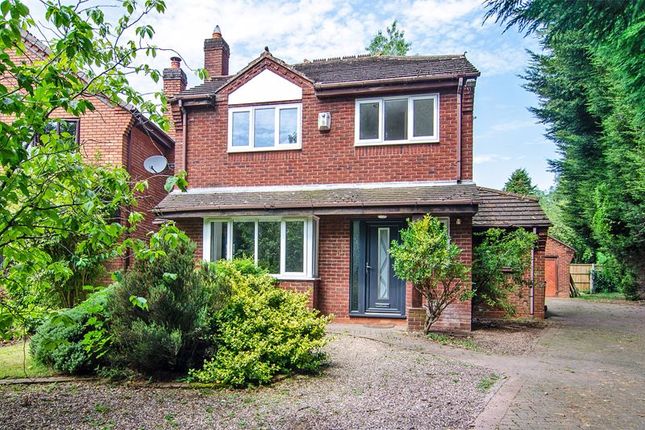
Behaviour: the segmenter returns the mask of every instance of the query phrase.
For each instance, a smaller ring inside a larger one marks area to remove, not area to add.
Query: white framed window
[[[401,144],[414,143],[430,143],[439,141],[439,93],[410,96],[398,96],[364,99],[357,99],[355,103],[355,146],[366,145]]]
[[[228,152],[240,152],[301,149],[302,145],[302,104],[284,104],[229,108],[228,129]]]
[[[318,219],[314,217],[303,218],[299,217],[237,217],[228,219],[216,218],[210,218],[204,219],[203,241],[203,259],[207,261],[215,261],[220,259],[247,258],[253,259],[257,265],[266,269],[277,278],[290,279],[312,278],[317,276],[317,267]]]

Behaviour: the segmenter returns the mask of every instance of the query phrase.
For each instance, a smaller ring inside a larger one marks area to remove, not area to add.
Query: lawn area
[[[583,292],[581,292],[579,296],[575,298],[586,300],[595,301],[624,301],[626,300],[623,294],[619,292],[601,292],[592,294]]]
[[[0,346],[0,379],[19,378],[25,378],[25,373],[23,367],[23,342],[10,345]],[[40,377],[54,375],[51,370],[39,364],[33,362],[29,352],[29,344],[27,344],[25,349],[26,355],[26,361],[27,377]]]

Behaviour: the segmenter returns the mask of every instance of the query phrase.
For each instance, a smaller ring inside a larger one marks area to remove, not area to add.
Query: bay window
[[[257,265],[266,269],[273,275],[280,278],[308,278],[315,277],[317,273],[317,249],[318,222],[316,218],[277,218],[273,217],[257,218],[247,218],[228,219],[206,219],[204,223],[204,253],[203,258],[208,261],[215,261],[220,259],[249,258],[253,259]]]
[[[229,152],[240,152],[297,149],[301,148],[301,104],[280,104],[278,105],[229,108],[229,119],[228,144]]]
[[[399,96],[369,99],[357,99],[356,104],[356,124],[355,139],[356,145],[370,145],[416,143],[439,142],[439,94],[428,94],[428,95],[406,96]]]

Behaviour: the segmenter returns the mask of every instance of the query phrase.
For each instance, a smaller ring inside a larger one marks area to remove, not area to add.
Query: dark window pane
[[[234,112],[232,115],[232,146],[249,146],[249,112]]]
[[[78,128],[78,121],[72,120],[67,120],[59,123],[59,131],[64,137],[69,137],[65,135],[68,134],[75,140],[79,137],[77,136]]]
[[[304,272],[304,221],[286,221],[286,248],[285,271],[288,272],[295,272],[300,273]]]
[[[297,132],[297,108],[290,108],[286,109],[281,109],[279,113],[280,128],[279,133],[279,144],[293,144],[297,143],[298,139]]]
[[[396,100],[384,100],[385,128],[385,140],[403,140],[407,139],[407,117],[408,103],[407,99],[400,99]]]
[[[434,103],[434,99],[421,99],[413,101],[414,116],[413,133],[413,137],[430,136],[434,136],[434,112],[435,108]]]
[[[258,222],[258,266],[265,268],[272,274],[280,274],[280,228],[281,224],[278,220],[277,222]]]
[[[273,147],[275,142],[275,108],[265,108],[261,109],[256,109],[254,115],[254,131],[255,147]]]
[[[227,222],[211,222],[211,250],[210,261],[216,261],[227,257]]]
[[[379,106],[378,102],[371,102],[369,103],[363,103],[359,104],[359,119],[360,123],[359,136],[359,140],[378,139],[379,137]]]
[[[233,258],[254,258],[254,238],[255,222],[233,222]]]

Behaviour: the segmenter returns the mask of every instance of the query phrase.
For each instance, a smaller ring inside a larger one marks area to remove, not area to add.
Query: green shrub
[[[415,220],[408,220],[408,227],[400,231],[401,239],[400,243],[393,241],[391,245],[390,252],[394,260],[394,271],[399,278],[412,282],[413,286],[423,296],[425,313],[424,332],[429,333],[431,327],[439,318],[448,305],[457,300],[463,301],[467,300],[472,296],[470,286],[461,280],[467,276],[468,269],[461,261],[461,250],[458,246],[451,242],[447,229],[441,221],[426,214],[423,218]]]
[[[107,310],[107,303],[115,288],[109,287],[89,296],[86,300],[75,307],[61,312],[45,321],[37,330],[30,343],[30,352],[35,360],[40,363],[48,366],[59,372],[71,374],[78,374],[91,372],[99,365],[105,363],[105,354],[109,351],[111,339],[106,328],[109,318]]]
[[[202,362],[207,345],[209,296],[195,268],[195,246],[185,234],[172,225],[167,225],[151,237],[149,249],[139,253],[133,268],[124,276],[109,305],[112,316],[111,327],[114,339],[114,365],[126,367],[147,374],[162,374],[166,372],[182,372]]]
[[[237,386],[269,383],[276,374],[296,372],[316,372],[327,359],[321,348],[326,344],[325,327],[328,320],[308,308],[308,295],[287,291],[277,287],[274,279],[263,271],[249,268],[247,263],[236,261],[219,261],[214,270],[222,276],[219,281],[227,283],[232,294],[227,304],[214,315],[212,326],[215,330],[212,339],[216,349],[212,356],[200,370],[191,370],[190,375],[194,380]]]
[[[491,228],[477,235],[483,238],[481,242],[474,247],[472,271],[475,294],[473,300],[476,304],[482,303],[490,307],[504,310],[509,317],[515,315],[516,309],[509,300],[509,296],[530,281],[525,278],[531,263],[531,250],[536,244],[538,239],[537,235],[521,228],[511,231],[495,228]]]

